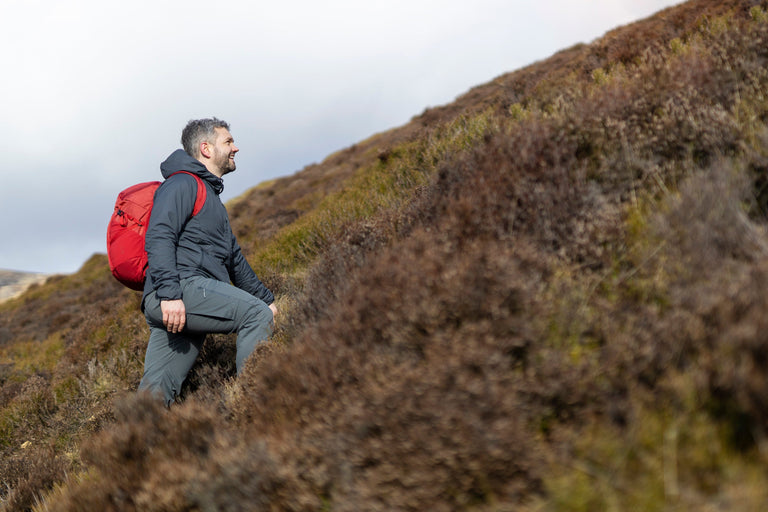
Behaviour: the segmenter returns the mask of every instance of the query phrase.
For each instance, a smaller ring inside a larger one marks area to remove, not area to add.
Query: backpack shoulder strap
[[[178,171],[170,175],[172,176],[176,174],[183,173],[193,176],[196,180],[197,184],[197,189],[196,198],[193,210],[191,216],[195,216],[200,212],[204,205],[207,197],[206,187],[204,183],[201,178],[194,173],[181,170],[183,171]]]

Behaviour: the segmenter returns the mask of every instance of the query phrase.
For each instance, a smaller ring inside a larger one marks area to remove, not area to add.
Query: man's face
[[[235,145],[232,135],[226,128],[215,128],[217,136],[213,146],[213,155],[212,162],[216,168],[220,170],[220,176],[236,170],[236,165],[234,159],[235,154],[240,150]]]

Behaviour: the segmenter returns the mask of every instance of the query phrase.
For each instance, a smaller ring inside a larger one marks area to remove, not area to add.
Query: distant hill
[[[137,393],[148,334],[136,294],[112,279],[105,255],[95,254],[75,274],[53,277],[0,306],[0,511],[152,510],[423,511],[764,510],[768,499],[768,356],[768,3],[764,0],[691,0],[473,88],[450,104],[426,110],[401,127],[369,137],[291,175],[258,185],[227,205],[243,251],[262,280],[275,292],[279,309],[274,336],[251,357],[242,375],[235,377],[233,336],[209,336],[177,403],[168,411]]]
[[[16,296],[24,292],[30,285],[42,283],[48,276],[47,274],[22,272],[5,270],[0,270],[0,302]]]

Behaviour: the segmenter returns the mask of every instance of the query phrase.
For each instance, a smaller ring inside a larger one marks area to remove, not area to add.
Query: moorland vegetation
[[[374,136],[287,177],[259,185],[228,205],[234,229],[252,266],[276,294],[281,311],[273,340],[260,347],[239,379],[234,377],[232,336],[210,336],[179,402],[168,411],[136,393],[148,331],[137,309],[139,297],[112,280],[104,255],[95,255],[75,274],[53,278],[0,306],[0,510],[72,511],[311,510],[345,511],[432,510],[502,511],[689,510],[763,510],[768,498],[768,121],[768,3],[764,0],[692,0],[472,89],[450,105],[429,109],[402,127]]]

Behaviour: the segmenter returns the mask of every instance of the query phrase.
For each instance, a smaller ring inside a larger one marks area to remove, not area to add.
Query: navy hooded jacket
[[[155,290],[160,300],[182,299],[180,280],[191,276],[201,276],[231,283],[264,301],[268,305],[275,301],[273,294],[257,277],[243,255],[231,228],[227,212],[218,195],[223,191],[223,181],[209,171],[201,162],[179,149],[172,153],[161,165],[162,176],[166,179],[156,192],[152,211],[145,238],[145,247],[148,257],[148,266],[143,298]],[[197,192],[197,182],[194,177],[183,173],[171,175],[182,170],[193,173],[202,179],[207,191],[205,203],[198,214],[191,218]]]

